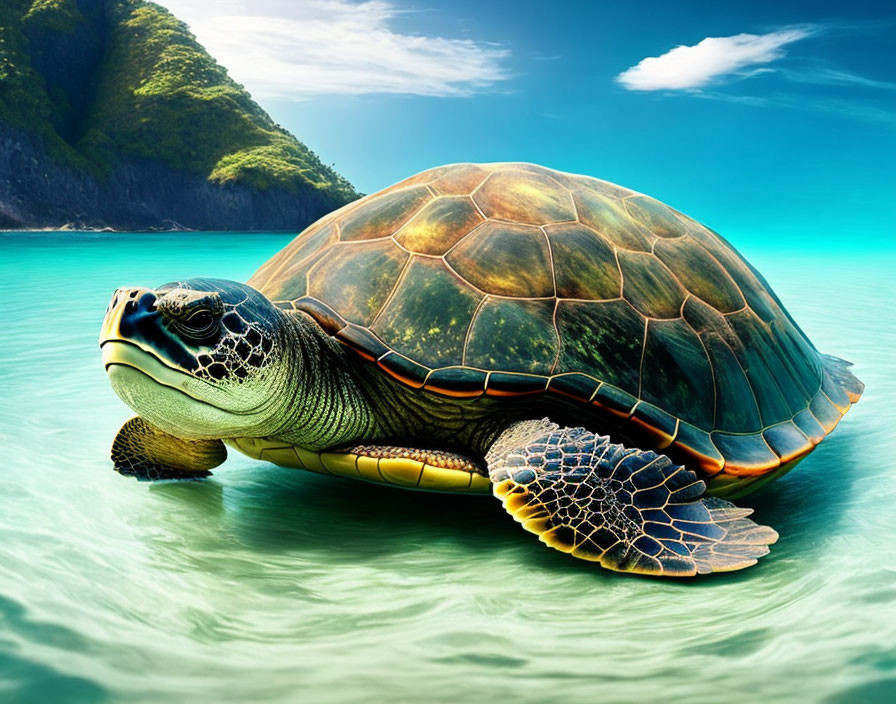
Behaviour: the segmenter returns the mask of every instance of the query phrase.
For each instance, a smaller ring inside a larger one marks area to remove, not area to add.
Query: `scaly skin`
[[[585,425],[598,432],[601,421],[580,407],[557,398],[543,397],[455,399],[412,389],[394,380],[372,364],[363,362],[355,353],[324,332],[316,322],[304,313],[281,313],[282,317],[283,347],[289,356],[285,367],[290,373],[273,393],[279,397],[276,428],[262,435],[315,450],[359,444],[391,444],[411,447],[452,449],[480,461],[498,436],[513,423],[535,417],[549,416],[563,423]]]
[[[364,438],[383,438],[374,406],[362,389],[360,377],[349,363],[344,350],[308,319],[301,319],[297,316],[280,313],[284,317],[280,326],[287,373],[280,388],[273,391],[279,397],[279,411],[275,419],[276,428],[269,436],[300,445],[309,449],[318,450]]]
[[[278,426],[267,436],[315,450],[360,443],[390,443],[424,447],[459,447],[480,458],[494,439],[517,416],[499,411],[490,398],[474,402],[449,399],[410,390],[384,375],[373,365],[361,363],[356,354],[331,338],[309,317],[303,313],[283,314],[283,344],[290,360],[286,365],[291,374],[274,393],[281,397]],[[521,410],[519,418],[529,415]]]

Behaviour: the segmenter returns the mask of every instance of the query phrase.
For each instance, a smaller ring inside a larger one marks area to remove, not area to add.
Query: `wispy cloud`
[[[779,75],[794,82],[822,85],[841,86],[856,86],[875,89],[896,90],[896,83],[892,82],[873,79],[846,71],[830,68],[820,67],[806,70],[785,70],[779,71]]]
[[[865,121],[888,125],[896,128],[896,114],[891,108],[864,102],[831,98],[811,100],[808,104],[794,100],[791,106],[795,107],[832,113]]]
[[[848,100],[830,97],[804,96],[797,97],[778,92],[765,96],[731,94],[718,91],[701,91],[693,95],[700,98],[757,107],[780,107],[813,112],[821,112],[835,114],[867,122],[896,126],[896,114],[892,109],[867,101]]]
[[[721,77],[735,75],[742,78],[762,72],[762,68],[747,70],[751,67],[772,62],[785,56],[784,46],[810,36],[814,32],[810,27],[785,29],[761,35],[743,34],[726,37],[708,37],[691,46],[679,46],[657,57],[648,57],[618,75],[615,80],[628,90],[639,91],[672,90],[694,90],[709,85]]]
[[[299,101],[311,95],[388,93],[433,96],[468,96],[490,88],[511,77],[506,65],[511,52],[501,45],[482,41],[405,33],[393,27],[399,12],[392,3],[379,0],[352,2],[348,0],[215,0],[160,0],[162,4],[188,23],[195,36],[237,81],[247,86],[255,96]]]

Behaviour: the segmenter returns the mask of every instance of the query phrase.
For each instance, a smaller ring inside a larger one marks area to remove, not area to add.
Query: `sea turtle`
[[[619,571],[675,576],[739,569],[754,564],[778,535],[729,501],[790,470],[830,432],[864,389],[842,360],[818,353],[761,276],[721,236],[652,198],[597,179],[521,163],[450,165],[428,170],[332,213],[310,226],[243,283],[203,278],[115,291],[100,334],[103,360],[115,392],[140,415],[123,425],[111,449],[116,471],[143,479],[201,478],[226,458],[225,443],[249,456],[289,467],[426,491],[493,493],[523,526],[554,548]]]

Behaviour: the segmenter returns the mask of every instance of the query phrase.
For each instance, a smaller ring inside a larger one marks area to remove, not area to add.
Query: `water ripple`
[[[731,702],[780,701],[894,701],[896,577],[891,543],[896,532],[893,409],[896,398],[896,336],[889,307],[896,296],[892,252],[845,261],[843,255],[806,257],[759,251],[750,255],[819,348],[853,360],[869,392],[834,435],[789,476],[750,500],[760,520],[778,528],[782,538],[757,569],[695,581],[672,583],[611,574],[544,548],[487,497],[445,497],[403,492],[284,470],[235,456],[208,482],[142,485],[110,472],[109,441],[129,413],[108,389],[96,347],[97,328],[111,290],[122,284],[154,284],[199,273],[243,279],[287,241],[283,236],[197,235],[43,236],[0,235],[0,375],[5,403],[0,408],[0,696],[6,701],[102,702],[215,701],[327,702],[488,701],[540,702],[561,700]],[[827,292],[831,280],[838,280],[837,297]]]

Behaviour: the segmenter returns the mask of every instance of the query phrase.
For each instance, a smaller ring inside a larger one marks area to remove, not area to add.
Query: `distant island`
[[[73,228],[131,230],[299,230],[326,213],[358,197],[352,185],[269,117],[201,46],[183,23],[159,5],[141,0],[0,0],[0,229]]]

